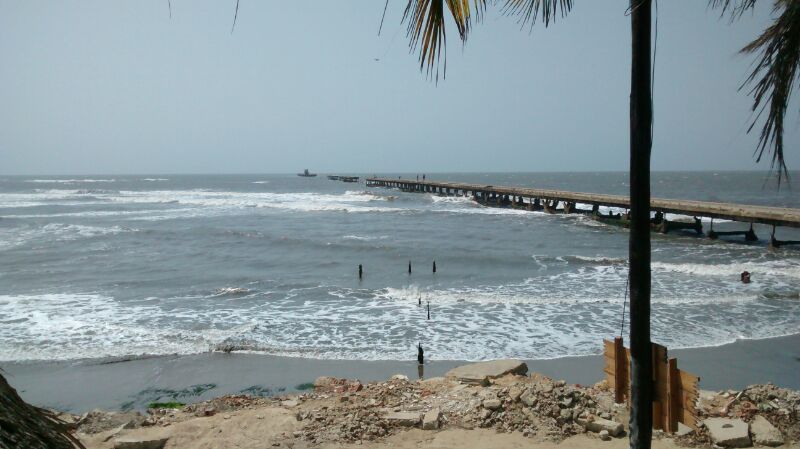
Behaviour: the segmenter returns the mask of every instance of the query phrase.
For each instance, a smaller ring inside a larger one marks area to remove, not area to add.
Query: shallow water
[[[627,231],[579,216],[561,216],[483,207],[467,199],[397,191],[291,175],[168,176],[0,177],[0,360],[75,359],[137,354],[198,353],[224,344],[271,354],[320,358],[413,360],[417,342],[423,342],[430,358],[468,360],[505,357],[533,359],[596,353],[601,339],[619,334],[626,281]],[[653,339],[672,348],[716,345],[743,338],[762,338],[800,332],[800,249],[767,250],[768,227],[755,227],[762,241],[754,244],[729,243],[686,235],[653,236]],[[800,199],[789,190],[765,186],[763,173],[654,173],[653,196],[800,207]],[[431,179],[622,194],[628,192],[625,173],[433,174]],[[797,230],[778,229],[778,238],[800,240]],[[746,286],[737,281],[742,270],[751,271],[753,282]],[[744,225],[715,221],[715,229],[744,229]],[[364,280],[358,281],[357,264],[364,265]],[[430,302],[432,319],[426,320],[426,303]],[[414,273],[406,274],[409,259]]]

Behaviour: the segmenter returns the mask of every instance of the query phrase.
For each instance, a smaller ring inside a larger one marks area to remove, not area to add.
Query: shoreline
[[[145,408],[149,402],[171,398],[186,403],[201,401],[228,394],[248,394],[268,396],[297,392],[299,386],[312,382],[319,376],[359,379],[364,382],[384,380],[395,374],[403,374],[412,379],[420,378],[416,361],[327,360],[240,353],[202,353],[193,355],[149,356],[71,361],[0,362],[0,367],[9,382],[28,403],[75,413],[82,413],[97,408],[112,410]],[[669,356],[678,358],[678,367],[701,377],[700,387],[705,390],[740,389],[751,384],[770,382],[781,387],[800,390],[800,378],[796,374],[800,364],[800,334],[755,340],[741,340],[718,346],[669,350]],[[590,385],[604,378],[601,354],[538,360],[525,360],[530,371],[573,384]],[[440,377],[450,369],[469,362],[461,360],[430,360],[424,366],[423,378]]]

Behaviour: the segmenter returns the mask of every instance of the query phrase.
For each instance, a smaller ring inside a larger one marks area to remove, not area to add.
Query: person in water
[[[749,284],[751,282],[750,273],[747,271],[743,271],[740,276],[741,282],[745,284]]]

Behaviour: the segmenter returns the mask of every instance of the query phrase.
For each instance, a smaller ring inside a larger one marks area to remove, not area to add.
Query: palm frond
[[[546,26],[555,21],[559,11],[562,18],[572,9],[573,0],[506,0],[504,11],[509,14],[518,16],[522,25],[530,23],[531,28],[540,16]]]
[[[709,0],[709,6],[714,9],[721,9],[721,15],[723,16],[730,11],[732,21],[740,17],[748,10],[754,8],[757,0]]]
[[[753,129],[763,113],[768,111],[760,134],[759,143],[755,151],[756,162],[760,161],[765,154],[771,153],[771,168],[777,169],[778,181],[785,175],[788,179],[788,171],[784,157],[784,123],[788,104],[794,84],[798,80],[800,60],[800,0],[775,0],[773,12],[778,18],[760,36],[742,49],[740,53],[756,54],[757,58],[753,70],[741,87],[753,85],[749,93],[754,100],[752,109],[756,116],[748,129],[748,133]]]
[[[438,81],[440,63],[444,62],[444,74],[446,74],[446,15],[452,18],[461,41],[465,44],[474,23],[481,20],[489,1],[483,0],[408,0],[402,21],[407,24],[407,34],[410,50],[419,52],[420,69],[426,72],[429,77],[435,76]],[[539,17],[547,27],[559,13],[564,17],[572,8],[572,0],[505,0],[503,10],[510,14],[519,16],[522,23],[534,23]]]

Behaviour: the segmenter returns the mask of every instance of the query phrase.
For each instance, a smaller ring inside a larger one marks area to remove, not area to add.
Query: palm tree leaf
[[[407,24],[407,36],[409,40],[409,47],[412,52],[419,52],[420,69],[426,72],[429,77],[435,76],[438,81],[440,63],[444,62],[444,74],[446,74],[446,14],[451,17],[458,32],[461,42],[465,43],[472,28],[473,23],[481,20],[487,6],[488,0],[408,0],[402,21]],[[510,14],[519,16],[523,23],[534,23],[540,16],[546,27],[553,21],[559,12],[563,16],[572,9],[572,0],[504,0],[503,10]]]
[[[504,11],[509,14],[519,16],[520,21],[523,25],[530,22],[531,28],[540,16],[546,27],[555,20],[560,10],[560,14],[563,18],[572,8],[572,0],[506,0]]]
[[[784,176],[788,177],[788,171],[784,157],[784,123],[788,104],[794,84],[800,75],[797,68],[800,64],[800,0],[776,0],[772,13],[778,17],[761,35],[742,49],[741,53],[757,55],[753,70],[741,87],[752,86],[749,93],[754,99],[752,110],[756,116],[747,131],[752,130],[763,114],[767,112],[761,131],[758,145],[754,154],[758,163],[766,153],[771,153],[771,168],[777,169],[778,181]]]
[[[731,13],[731,20],[741,17],[742,14],[748,10],[754,8],[756,0],[709,0],[709,7],[716,9],[721,9],[722,16],[729,12]]]

